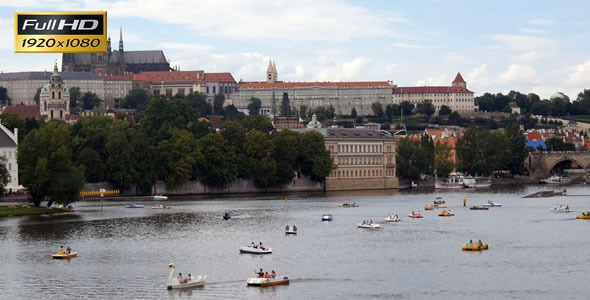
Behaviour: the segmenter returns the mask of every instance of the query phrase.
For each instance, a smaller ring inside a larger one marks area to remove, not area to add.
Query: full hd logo
[[[107,31],[106,12],[89,12],[15,12],[15,52],[22,53],[34,52],[55,53],[106,53],[107,49],[106,33]]]

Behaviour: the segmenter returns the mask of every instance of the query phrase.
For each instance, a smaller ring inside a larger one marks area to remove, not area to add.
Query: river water
[[[569,187],[568,196],[522,199],[523,195],[541,190],[540,185],[442,192],[426,191],[358,192],[288,195],[288,201],[281,195],[173,199],[165,203],[173,207],[165,212],[148,208],[155,202],[145,202],[145,209],[128,209],[121,202],[76,203],[77,212],[60,215],[0,219],[0,299],[190,299],[221,298],[254,299],[393,299],[467,299],[490,298],[544,299],[588,298],[590,267],[590,220],[575,220],[580,211],[590,210],[590,187]],[[187,291],[167,291],[168,263],[175,263],[178,272],[208,275],[206,287]],[[266,288],[246,287],[246,281],[258,267],[290,277],[291,285]],[[437,216],[437,210],[423,212],[423,206],[442,196],[457,216],[444,218]],[[261,256],[239,254],[238,248],[258,241],[273,249],[273,254]],[[80,256],[69,261],[52,260],[50,256],[60,245],[71,246]],[[460,246],[470,239],[481,239],[491,246],[486,252],[462,252]],[[502,203],[503,207],[480,212],[463,208],[463,198],[469,205],[482,204],[490,200]],[[366,218],[382,224],[377,231],[356,228]],[[576,212],[561,214],[548,212],[557,203],[567,204]],[[381,221],[390,211],[403,217],[400,223],[386,223]],[[299,230],[298,236],[285,236],[285,224],[296,224]],[[406,216],[413,210],[422,210],[425,219],[411,219]],[[340,203],[356,201],[360,208],[339,208]],[[333,213],[334,222],[320,222],[322,213]],[[226,210],[240,215],[226,221],[221,217]]]

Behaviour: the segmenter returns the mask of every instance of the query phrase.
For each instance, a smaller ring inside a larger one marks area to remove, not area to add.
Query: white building
[[[57,68],[57,64],[55,64],[54,71],[51,77],[50,82],[41,89],[40,96],[39,107],[41,116],[42,116],[50,120],[55,119],[66,120],[66,115],[70,114],[70,95],[69,90],[65,85]]]
[[[375,102],[379,102],[384,105],[391,103],[391,99],[394,86],[390,82],[384,81],[360,82],[285,82],[277,81],[277,72],[275,63],[269,62],[265,82],[247,82],[239,83],[237,91],[231,96],[231,102],[240,110],[247,109],[252,97],[260,99],[262,103],[260,114],[272,114],[273,104],[273,98],[276,103],[275,108],[278,113],[278,108],[284,95],[287,94],[291,107],[297,109],[304,105],[310,110],[322,106],[326,107],[333,106],[337,114],[350,115],[354,107],[359,116],[374,114],[371,105]]]
[[[18,141],[18,129],[14,127],[14,132],[12,132],[0,123],[0,156],[3,156],[6,160],[6,167],[9,173],[8,183],[5,188],[6,191],[15,191],[19,188],[18,173],[17,153]]]
[[[466,83],[459,72],[450,86],[434,86],[412,87],[398,87],[393,90],[393,103],[398,105],[406,101],[415,105],[422,103],[430,102],[435,108],[437,113],[444,104],[453,111],[464,112],[471,112],[478,111],[478,107],[475,103],[474,97],[474,93],[466,88]]]

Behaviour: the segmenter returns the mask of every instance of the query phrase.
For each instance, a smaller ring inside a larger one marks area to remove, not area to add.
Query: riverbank
[[[65,208],[56,208],[36,207],[32,207],[25,205],[8,205],[6,206],[0,206],[0,217],[13,216],[39,215],[48,214],[54,214],[68,212],[72,210]]]

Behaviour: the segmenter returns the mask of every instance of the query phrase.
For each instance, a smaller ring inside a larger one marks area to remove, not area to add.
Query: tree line
[[[199,121],[199,111],[184,98],[168,99],[162,96],[155,96],[147,104],[139,122],[119,114],[115,119],[105,116],[95,116],[83,118],[73,125],[55,120],[47,122],[42,121],[23,131],[26,133],[18,147],[18,157],[20,181],[28,190],[34,204],[38,205],[44,200],[68,203],[78,199],[80,190],[85,182],[109,182],[117,189],[126,190],[135,185],[138,193],[149,194],[156,181],[163,180],[170,189],[191,180],[198,180],[209,186],[220,187],[226,186],[238,179],[251,179],[256,186],[261,188],[282,187],[290,183],[298,173],[305,175],[318,182],[322,182],[331,170],[332,163],[328,152],[325,148],[323,136],[317,132],[307,132],[303,134],[287,130],[276,132],[269,120],[262,116],[250,116],[239,122],[227,120],[217,132],[208,121]],[[25,127],[26,121],[13,117],[2,119],[10,127]]]
[[[495,112],[493,111],[512,112],[509,106],[510,102],[515,102],[520,108],[522,115],[530,113],[534,115],[551,116],[580,115],[590,114],[590,90],[586,89],[579,93],[575,100],[571,101],[569,97],[563,94],[559,97],[552,99],[542,99],[537,95],[533,93],[523,94],[517,91],[510,91],[506,96],[501,93],[494,94],[487,93],[474,99],[479,106],[480,111]]]

